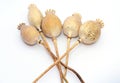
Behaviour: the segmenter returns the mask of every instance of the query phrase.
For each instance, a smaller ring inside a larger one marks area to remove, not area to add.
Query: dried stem
[[[55,62],[57,59],[57,58],[52,52],[45,44],[43,41],[39,40],[39,44],[42,44],[50,54],[50,55],[54,60]],[[68,83],[68,81],[63,74],[64,73],[61,74],[66,83]],[[61,68],[60,64],[64,66],[66,68],[68,67],[64,65],[66,64],[63,64],[61,61],[59,65]],[[69,71],[70,69],[74,74],[74,70],[76,72],[75,70],[69,67]],[[79,77],[78,76],[78,78],[79,78]]]
[[[59,58],[59,55],[57,43],[57,40],[54,36],[52,39],[56,53],[57,58]],[[62,69],[60,63],[59,65],[58,63],[59,67],[61,74],[60,73],[61,79],[61,83],[64,83],[63,78],[62,80],[63,76]]]
[[[64,76],[62,72],[62,70],[60,64],[55,65],[57,66],[60,76],[61,82],[62,83],[64,82],[63,79],[66,80],[65,77],[62,76]],[[50,50],[50,48],[44,35],[42,31],[40,31],[40,34],[46,46],[46,48]],[[51,56],[53,59],[55,61],[54,57],[52,56]],[[56,52],[57,54],[58,52],[59,51]],[[60,54],[58,54],[58,55],[59,55]]]
[[[64,63],[60,61],[60,64],[64,67],[68,69],[76,75],[79,79],[81,83],[85,83],[84,82],[80,75],[73,69],[68,66],[67,67]],[[38,40],[39,44],[42,44],[50,54],[52,58],[53,57],[56,61],[57,59],[57,58],[52,52],[45,44],[43,41],[39,40],[39,42]],[[66,82],[67,83],[69,82],[67,80],[64,76],[64,74],[63,77]],[[36,83],[35,81],[34,83]],[[39,79],[38,78],[38,80],[39,80]]]
[[[65,77],[62,76],[64,76],[62,72],[61,66],[58,62],[57,67],[58,68],[60,75],[61,83],[64,83],[64,80],[63,79],[67,80],[66,79]],[[55,61],[55,60],[54,59],[54,61]]]
[[[60,64],[71,71],[72,72],[78,77],[81,82],[81,83],[85,83],[84,82],[80,75],[73,69],[68,66],[67,66],[62,62],[60,60]],[[39,42],[39,44],[42,44],[44,46],[51,56],[52,57],[56,60],[57,60],[57,58],[52,52],[49,48],[47,48],[45,44],[44,45],[44,41],[43,43],[40,39]],[[66,83],[69,83],[67,81],[66,79]],[[63,75],[63,77],[64,77],[64,76]],[[65,80],[65,79],[64,78],[64,80]]]
[[[57,57],[59,58],[59,55],[57,43],[57,39],[56,38],[52,38],[52,39],[55,49]]]
[[[81,83],[85,83],[81,76],[73,69],[68,66],[67,67],[64,63],[60,62],[62,66],[63,65],[66,69],[68,69],[74,73],[79,79]]]
[[[68,37],[67,40],[67,51],[70,47],[70,42],[71,38]],[[66,56],[66,60],[65,65],[68,66],[68,63],[69,59],[68,61],[69,57],[69,51],[68,54]],[[64,75],[65,77],[67,73],[67,69],[65,68]]]
[[[40,75],[35,79],[35,81],[39,80],[43,75],[44,77],[44,73],[45,74],[52,68],[62,60],[60,59],[63,59],[67,54],[69,52],[75,47],[78,45],[79,45],[80,41],[81,40],[76,41],[71,47],[72,48],[70,48],[58,59],[51,65]],[[84,82],[83,81],[83,83],[84,83]]]

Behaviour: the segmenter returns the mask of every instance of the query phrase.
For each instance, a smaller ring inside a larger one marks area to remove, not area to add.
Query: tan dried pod
[[[48,37],[52,38],[52,40],[54,44],[54,46],[56,50],[56,54],[59,58],[58,48],[57,45],[57,41],[56,37],[58,37],[62,31],[62,25],[60,19],[55,15],[55,11],[51,9],[50,9],[46,11],[46,15],[43,19],[42,22],[42,30],[44,34]]]
[[[46,11],[46,16],[43,18],[42,23],[42,30],[44,34],[48,37],[52,38],[52,40],[54,44],[56,51],[56,55],[59,57],[58,49],[57,45],[57,41],[56,37],[58,37],[62,31],[62,25],[60,19],[55,15],[55,11],[51,9],[50,9]]]
[[[101,30],[101,29],[104,25],[100,19],[95,20],[97,21],[88,21],[83,24],[80,28],[79,33],[80,38],[82,43],[87,44],[92,44],[96,42],[100,36]]]
[[[36,29],[35,27],[31,26],[25,25],[25,23],[21,23],[18,27],[19,31],[20,30],[22,38],[25,43],[29,45],[35,45],[39,39],[39,33]]]
[[[63,31],[64,33],[67,37],[67,50],[68,50],[70,46],[70,42],[71,38],[76,37],[77,37],[79,33],[79,29],[82,23],[81,20],[81,15],[79,13],[76,13],[72,14],[72,16],[67,17],[64,22],[63,27]],[[69,53],[66,57],[66,65],[68,65],[68,63]],[[63,75],[66,75],[67,71],[67,69],[65,69],[65,74]]]
[[[79,29],[82,23],[81,22],[81,15],[79,13],[75,13],[71,16],[70,16],[67,18],[66,19],[64,22],[63,27],[63,31],[66,36],[70,38],[77,37],[79,33]]]
[[[44,34],[48,37],[53,37],[51,38],[59,36],[62,30],[62,25],[60,19],[55,15],[55,11],[50,9],[46,11],[46,16],[43,18],[42,23],[42,30]]]
[[[53,41],[56,52],[57,59],[58,57],[59,59],[59,54],[58,50],[57,41],[56,37],[58,37],[62,31],[62,24],[60,20],[55,14],[55,10],[50,9],[45,12],[46,14],[47,15],[43,18],[42,23],[42,27],[41,28],[44,34],[48,37],[52,38],[52,42]],[[62,78],[64,77],[61,75],[61,83],[63,83],[64,82]],[[59,66],[61,71],[62,71],[60,64]]]
[[[30,24],[34,26],[40,30],[41,23],[43,16],[41,12],[37,7],[35,4],[30,4],[28,10],[29,8],[28,16],[28,20]]]

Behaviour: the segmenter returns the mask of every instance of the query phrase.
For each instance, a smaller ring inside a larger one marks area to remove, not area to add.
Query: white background
[[[71,15],[73,14],[71,13],[77,12],[81,14],[82,16],[82,21],[83,23],[88,20],[94,20],[98,18],[102,19],[105,25],[102,31],[100,39],[95,44],[88,46],[81,44],[73,50],[70,52],[69,65],[71,67],[75,69],[82,77],[85,81],[87,83],[120,83],[120,7],[119,0],[1,0],[0,3],[0,83],[32,83],[33,80],[46,69],[49,65],[53,63],[53,62],[47,51],[46,51],[42,45],[31,46],[27,46],[21,39],[20,33],[17,29],[17,25],[22,22],[28,23],[27,17],[28,9],[29,4],[34,3],[36,4],[43,14],[43,16],[46,9],[51,9],[49,8],[56,10],[56,14],[61,20],[63,22],[65,18]],[[59,74],[56,68],[57,67],[54,67],[43,77],[39,80],[39,83],[60,83]],[[65,52],[66,48],[66,38],[62,33],[58,38],[58,44],[60,55],[61,55]],[[70,72],[68,72],[67,78],[69,81],[69,83],[79,83],[79,81],[75,75]],[[53,45],[53,44],[49,38],[48,41],[50,45],[53,52],[55,51]],[[72,39],[71,44],[75,42],[78,39]]]

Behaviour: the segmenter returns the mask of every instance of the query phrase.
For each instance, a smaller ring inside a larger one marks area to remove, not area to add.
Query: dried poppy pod
[[[62,25],[60,19],[55,15],[55,11],[50,9],[46,11],[46,16],[43,18],[42,23],[42,30],[44,34],[48,37],[55,37],[59,36],[62,30]]]
[[[43,18],[42,23],[42,30],[44,34],[48,37],[52,38],[53,43],[54,41],[54,46],[56,50],[56,55],[59,56],[57,44],[57,40],[56,37],[58,37],[62,31],[62,25],[60,19],[55,15],[55,11],[50,9],[46,11],[46,16]]]
[[[87,44],[92,44],[96,42],[100,36],[101,30],[101,29],[104,25],[102,21],[99,19],[95,20],[97,21],[88,21],[83,24],[80,28],[79,32],[79,36],[81,40],[82,43]]]
[[[29,45],[35,45],[39,39],[39,33],[36,29],[35,27],[26,25],[23,23],[21,23],[18,27],[18,28],[21,32],[21,35],[24,42]]]
[[[62,31],[62,25],[60,19],[55,15],[55,11],[50,9],[46,11],[46,16],[43,18],[42,23],[42,28],[41,28],[44,34],[48,37],[52,38],[52,42],[53,41],[56,52],[57,59],[58,57],[59,59],[59,54],[58,50],[57,41],[56,37],[58,37]],[[61,83],[63,83],[64,82],[62,78],[63,78],[63,76],[61,73]],[[61,71],[62,74],[62,70],[60,65],[58,64]]]
[[[67,18],[66,19],[64,22],[63,27],[63,31],[66,36],[71,38],[76,37],[77,37],[79,33],[79,29],[82,23],[81,22],[81,15],[77,13],[75,13],[71,16],[70,16]]]
[[[35,4],[30,4],[28,9],[29,9],[28,15],[28,19],[29,23],[39,29],[40,29],[41,23],[43,17],[42,14]]]
[[[67,50],[68,50],[70,46],[70,42],[71,38],[76,37],[77,37],[79,33],[79,29],[82,23],[81,22],[81,15],[79,13],[75,13],[73,14],[72,15],[72,16],[67,17],[65,21],[64,22],[63,27],[63,31],[64,33],[67,37]],[[68,64],[69,53],[66,57],[66,62],[65,62],[67,66]],[[65,69],[65,74],[63,75],[66,75],[67,71],[67,69]]]

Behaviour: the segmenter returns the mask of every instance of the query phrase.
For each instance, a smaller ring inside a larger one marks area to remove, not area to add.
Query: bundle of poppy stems
[[[46,16],[43,16],[41,12],[37,7],[35,4],[30,4],[28,8],[28,17],[29,25],[27,25],[24,23],[20,23],[18,26],[18,28],[20,31],[22,39],[26,44],[32,46],[38,44],[39,46],[39,44],[43,45],[48,52],[52,59],[53,59],[54,63],[51,65],[41,74],[32,82],[35,83],[43,76],[52,68],[55,66],[57,67],[60,76],[61,82],[61,83],[65,83],[63,82],[69,83],[67,79],[66,78],[67,70],[71,71],[71,72],[77,76],[80,81],[80,83],[85,83],[81,76],[72,68],[68,66],[69,58],[69,52],[75,47],[81,43],[88,45],[95,43],[99,38],[100,37],[101,29],[104,25],[104,23],[99,19],[94,20],[96,21],[90,20],[83,23],[81,21],[81,16],[79,13],[75,13],[65,19],[64,23],[62,25],[61,21],[57,15],[56,15],[54,10],[50,9],[49,9],[45,12]],[[65,53],[60,57],[57,44],[57,37],[61,34],[62,30],[63,32],[67,38],[67,48]],[[51,39],[53,43],[55,48],[56,54],[54,54],[51,50],[46,38],[46,37],[51,38]],[[70,42],[72,38],[78,37],[79,36],[78,40],[72,45],[70,47]],[[65,57],[65,62],[64,64],[61,60]],[[63,66],[64,68],[64,72],[63,69],[61,67]],[[41,35],[41,40],[40,38]]]

